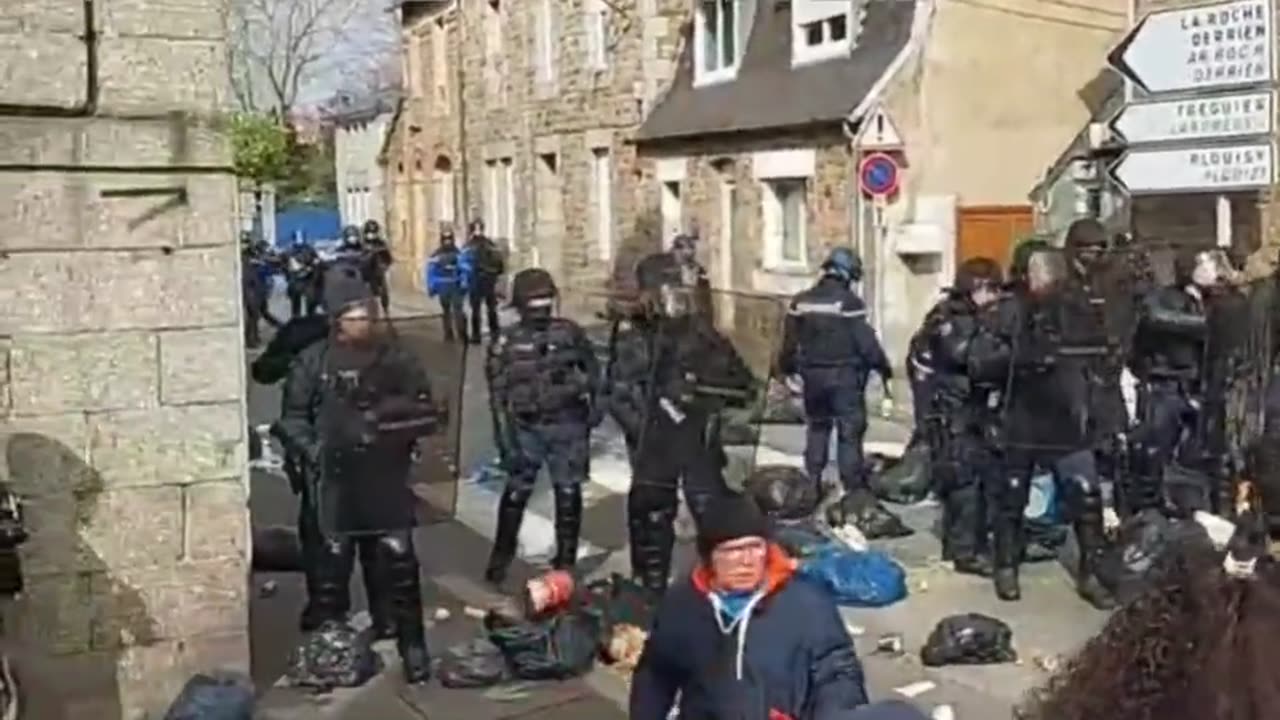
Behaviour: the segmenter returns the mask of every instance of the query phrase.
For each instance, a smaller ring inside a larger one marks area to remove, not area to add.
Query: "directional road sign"
[[[1275,44],[1271,0],[1239,0],[1232,2],[1189,8],[1168,10],[1151,13],[1132,29],[1108,57],[1111,66],[1149,93],[1160,93],[1268,84],[1274,80],[1273,56]]]
[[[1168,194],[1248,190],[1271,186],[1275,181],[1275,147],[1270,141],[1218,146],[1163,149],[1137,149],[1127,153],[1109,168],[1113,178],[1131,194]]]
[[[1149,143],[1214,139],[1271,134],[1275,124],[1275,92],[1270,90],[1176,100],[1137,103],[1124,106],[1111,122],[1112,129],[1119,138],[1129,145]]]

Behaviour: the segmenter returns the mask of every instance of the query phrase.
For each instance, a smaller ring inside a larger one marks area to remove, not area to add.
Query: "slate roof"
[[[860,34],[855,39],[855,47],[849,56],[791,68],[792,31],[790,3],[783,0],[761,0],[735,80],[697,88],[693,87],[693,43],[689,26],[672,87],[654,108],[637,133],[637,141],[644,142],[736,132],[787,128],[839,121],[847,117],[889,67],[910,36],[916,2],[875,0],[866,3],[866,13]]]

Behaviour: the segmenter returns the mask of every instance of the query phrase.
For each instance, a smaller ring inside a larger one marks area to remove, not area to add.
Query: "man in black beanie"
[[[664,720],[678,697],[681,718],[767,717],[779,720],[837,720],[867,701],[862,667],[832,597],[816,585],[793,581],[795,562],[770,541],[769,523],[752,500],[739,494],[712,499],[699,526],[697,545],[700,561],[689,578],[674,585],[663,598],[632,682],[629,716],[632,720]]]

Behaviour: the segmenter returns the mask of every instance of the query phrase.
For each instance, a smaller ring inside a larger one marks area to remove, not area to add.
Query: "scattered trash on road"
[[[895,688],[896,692],[908,698],[914,698],[937,688],[935,683],[927,680],[919,681]]]

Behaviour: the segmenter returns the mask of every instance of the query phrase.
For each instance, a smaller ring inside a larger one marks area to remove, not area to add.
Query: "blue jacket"
[[[425,269],[425,283],[430,297],[467,292],[471,285],[472,271],[470,258],[455,246],[441,246],[428,258]]]
[[[867,703],[863,670],[833,599],[816,585],[793,580],[794,563],[780,548],[770,547],[766,584],[758,600],[748,603],[745,615],[735,623],[727,623],[712,602],[708,571],[698,567],[689,579],[672,587],[663,598],[630,688],[630,720],[665,720],[678,693],[681,720],[842,720],[851,709]]]

